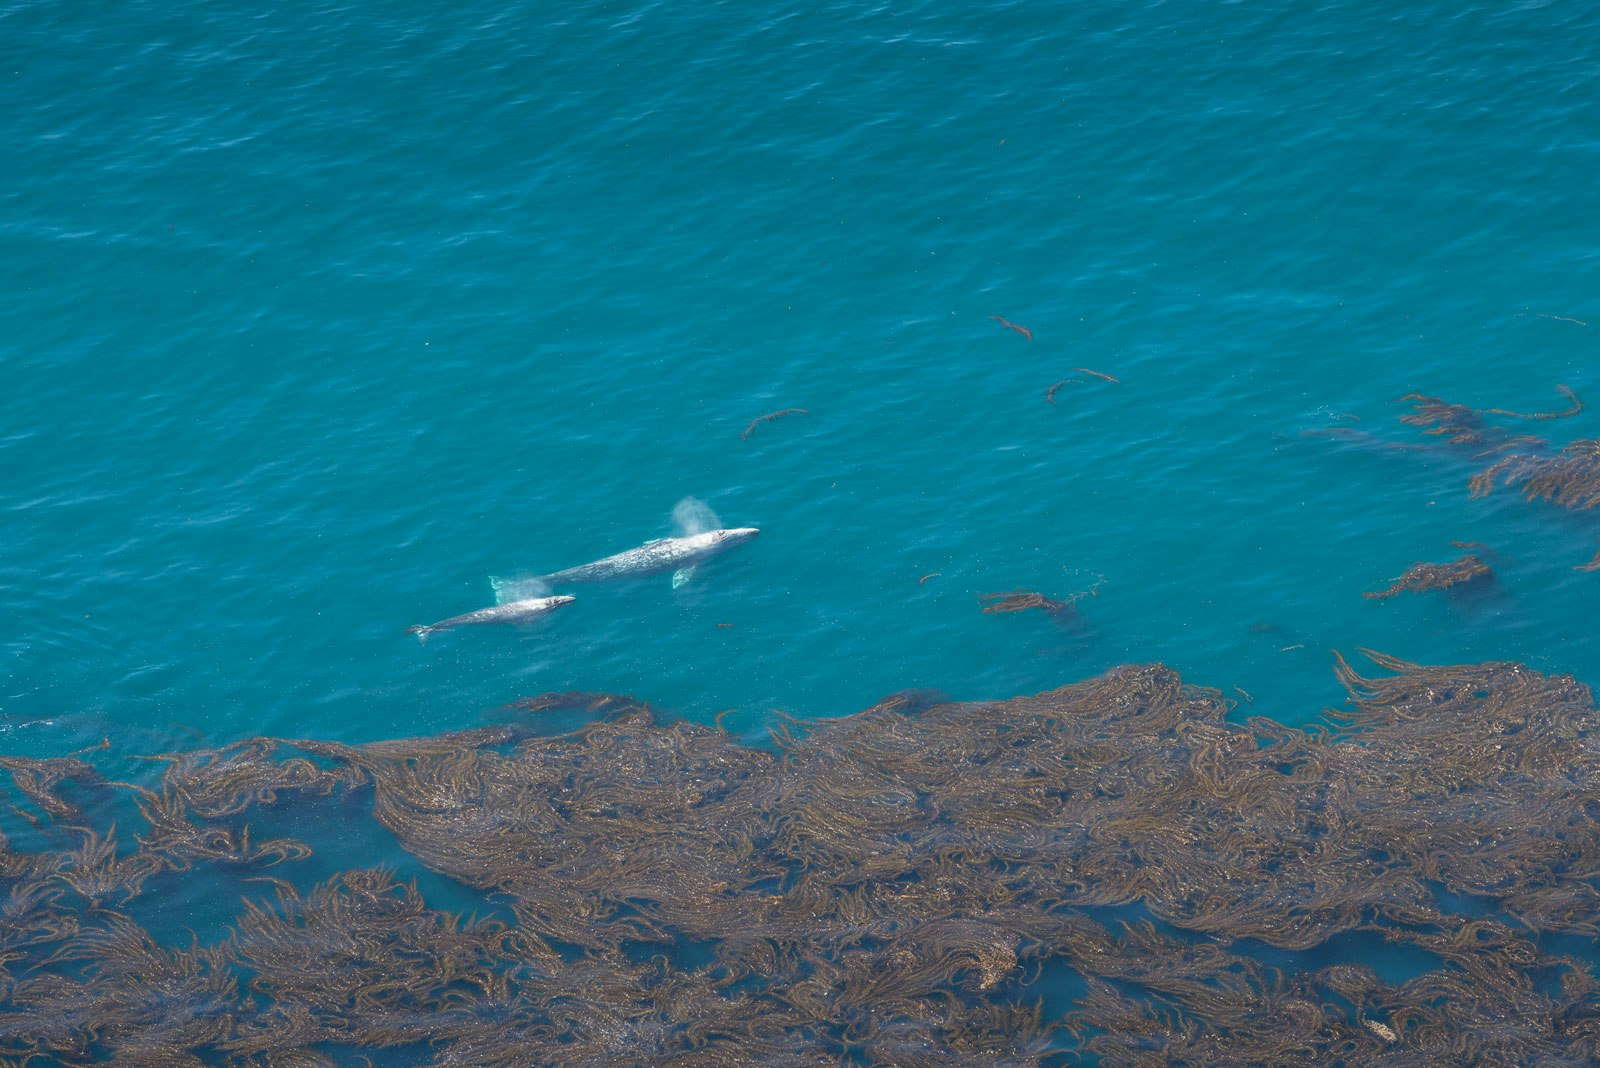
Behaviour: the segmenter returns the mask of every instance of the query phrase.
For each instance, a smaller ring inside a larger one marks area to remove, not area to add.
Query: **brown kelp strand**
[[[0,768],[8,772],[16,789],[41,810],[56,819],[70,819],[78,817],[78,808],[61,795],[61,787],[69,782],[96,786],[103,781],[98,771],[90,764],[74,757],[62,757],[47,759],[23,758],[0,756]]]
[[[1581,413],[1585,406],[1573,390],[1564,384],[1560,384],[1555,388],[1569,401],[1569,406],[1564,409],[1552,412],[1521,413],[1505,409],[1496,408],[1484,409],[1485,413],[1515,419],[1543,421],[1567,418]]]
[[[1029,328],[1013,322],[1001,316],[995,315],[990,315],[989,319],[997,322],[1003,327],[1017,333],[1025,339],[1029,341],[1033,340],[1033,334]]]
[[[170,765],[163,784],[184,798],[184,803],[200,817],[214,819],[241,813],[255,803],[272,804],[281,794],[304,792],[327,796],[338,786],[350,784],[355,771],[351,768],[326,769],[299,755],[279,755],[283,745],[276,739],[257,738],[223,748],[182,754],[164,754],[155,758]]]
[[[1109,383],[1120,384],[1120,380],[1112,375],[1085,367],[1076,367],[1072,370]],[[1075,378],[1068,378],[1053,383],[1044,390],[1045,399],[1052,404],[1058,392],[1065,386],[1079,380]]]
[[[1414,393],[1399,398],[1403,402],[1411,401],[1413,408],[1411,412],[1400,417],[1400,423],[1421,428],[1425,434],[1445,437],[1450,444],[1479,445],[1485,443],[1488,435],[1481,412],[1468,406],[1447,402],[1437,397]]]
[[[1007,593],[991,593],[978,595],[984,613],[1005,613],[1039,609],[1051,615],[1057,615],[1070,610],[1073,606],[1071,601],[1051,598],[1039,593],[1031,591],[1018,590]]]
[[[1542,440],[1528,435],[1512,436],[1486,424],[1484,418],[1489,415],[1518,420],[1547,421],[1571,417],[1583,411],[1583,403],[1572,389],[1565,385],[1557,385],[1557,390],[1570,402],[1567,408],[1552,412],[1523,413],[1501,408],[1476,409],[1418,393],[1409,394],[1399,399],[1411,402],[1413,411],[1400,417],[1403,424],[1422,428],[1424,433],[1443,437],[1451,444],[1479,447],[1497,451],[1513,448],[1536,449],[1544,444]]]
[[[1584,439],[1571,442],[1558,453],[1512,452],[1472,478],[1470,484],[1474,497],[1490,493],[1496,483],[1521,485],[1523,495],[1531,500],[1547,500],[1571,510],[1586,510],[1600,505],[1600,439]]]
[[[1556,420],[1583,412],[1583,403],[1567,385],[1556,387],[1570,401],[1569,408],[1553,412],[1523,413],[1501,408],[1478,409],[1419,394],[1410,394],[1400,399],[1412,402],[1413,410],[1399,418],[1402,423],[1422,428],[1425,434],[1445,436],[1450,443],[1473,447],[1479,459],[1498,458],[1468,481],[1473,496],[1487,495],[1498,484],[1520,484],[1527,499],[1548,500],[1572,510],[1585,510],[1600,504],[1600,439],[1575,440],[1555,453],[1546,439],[1531,435],[1512,435],[1484,423],[1484,415],[1527,420]]]
[[[500,726],[360,745],[265,738],[157,759],[138,783],[105,783],[93,763],[6,762],[22,804],[0,815],[0,1062],[65,1064],[319,1066],[390,1057],[435,1065],[1041,1065],[1072,1057],[1105,1065],[1595,1063],[1600,1053],[1600,985],[1590,965],[1600,929],[1600,716],[1582,684],[1508,663],[1428,667],[1369,652],[1370,669],[1336,658],[1350,701],[1304,729],[1239,715],[1233,701],[1157,665],[1131,666],[1036,696],[963,703],[911,690],[839,719],[778,721],[771,746],[744,746],[718,727],[667,721],[635,698],[561,693],[519,702]],[[158,897],[185,892],[196,929],[162,936]],[[349,856],[350,821],[376,821],[388,856]],[[587,716],[583,728],[553,736],[540,726],[552,710]],[[445,884],[474,902],[452,910],[434,898]],[[1406,975],[1383,969],[1388,953],[1406,955]]]
[[[981,611],[986,614],[1017,612],[1038,609],[1053,617],[1061,618],[1075,613],[1077,603],[1085,597],[1098,596],[1099,581],[1091,588],[1076,592],[1063,599],[1052,598],[1034,591],[1020,590],[980,594]]]
[[[762,415],[751,421],[740,434],[741,440],[748,440],[758,426],[764,423],[793,415],[810,415],[808,410],[797,408],[786,408]]]
[[[1492,576],[1492,570],[1479,556],[1469,554],[1447,564],[1418,563],[1411,566],[1383,590],[1363,593],[1366,599],[1385,599],[1403,592],[1421,592],[1446,589],[1488,579]]]
[[[1600,439],[1579,439],[1555,451],[1547,440],[1533,435],[1513,435],[1484,423],[1484,415],[1527,420],[1554,420],[1573,416],[1584,410],[1583,402],[1569,386],[1556,387],[1569,400],[1568,408],[1552,412],[1523,413],[1501,408],[1475,409],[1415,393],[1401,399],[1413,402],[1413,411],[1400,417],[1403,423],[1424,428],[1424,433],[1446,436],[1449,442],[1472,448],[1474,457],[1489,465],[1468,479],[1472,497],[1487,496],[1498,485],[1519,486],[1526,499],[1547,501],[1576,512],[1600,507]],[[1577,570],[1598,570],[1600,566],[1594,563],[1574,565]]]

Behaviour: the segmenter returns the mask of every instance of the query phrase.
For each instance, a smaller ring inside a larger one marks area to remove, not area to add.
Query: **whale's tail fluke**
[[[406,633],[416,635],[420,643],[425,644],[429,635],[432,631],[433,627],[425,625],[407,627]]]

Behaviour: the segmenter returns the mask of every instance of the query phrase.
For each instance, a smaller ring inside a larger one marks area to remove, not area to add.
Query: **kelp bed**
[[[996,703],[935,703],[899,696],[852,717],[779,726],[770,749],[743,744],[716,727],[663,721],[632,699],[564,695],[531,702],[518,723],[428,738],[359,745],[268,739],[165,757],[158,777],[139,787],[109,782],[86,759],[4,760],[15,787],[0,864],[0,1054],[9,1063],[304,1066],[373,1063],[456,1065],[842,1065],[1593,1064],[1600,1060],[1600,999],[1589,963],[1600,928],[1600,719],[1583,685],[1507,663],[1427,668],[1375,655],[1379,678],[1338,665],[1352,702],[1307,730],[1230,717],[1232,702],[1159,666],[1126,667],[1046,694]],[[319,882],[296,874],[330,858],[264,827],[354,815],[380,823],[421,864],[475,890],[480,916],[444,912],[387,868],[356,867]],[[134,918],[167,879],[246,888],[229,925],[163,944]],[[564,705],[590,708],[594,722],[557,738],[535,733],[540,710]],[[1425,962],[1402,981],[1361,958],[1398,952]],[[111,827],[132,796],[142,815]]]

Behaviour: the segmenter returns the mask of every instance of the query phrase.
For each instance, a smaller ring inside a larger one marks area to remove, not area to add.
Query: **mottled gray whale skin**
[[[508,602],[446,619],[429,625],[408,627],[407,633],[417,635],[419,641],[426,641],[429,634],[437,631],[472,625],[526,622],[547,614],[574,601],[574,597],[567,595],[530,598]]]
[[[584,565],[543,576],[540,580],[551,585],[570,583],[601,582],[656,573],[671,570],[679,573],[674,582],[675,587],[686,580],[688,571],[701,561],[734,546],[750,540],[759,534],[758,528],[735,528],[714,530],[690,536],[658,539],[631,550]]]

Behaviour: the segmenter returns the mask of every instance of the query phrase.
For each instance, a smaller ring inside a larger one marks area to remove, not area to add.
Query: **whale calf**
[[[670,570],[674,572],[673,588],[680,587],[691,578],[698,563],[727,549],[750,540],[759,534],[758,528],[733,528],[712,530],[687,536],[657,539],[636,548],[581,566],[541,576],[535,579],[512,579],[490,578],[498,596],[508,599],[519,591],[552,587],[558,584],[600,582],[647,575]]]
[[[407,633],[417,635],[419,641],[426,641],[427,636],[436,631],[471,625],[528,622],[573,602],[576,598],[566,595],[537,597],[511,601],[453,617],[429,625],[408,627]]]

